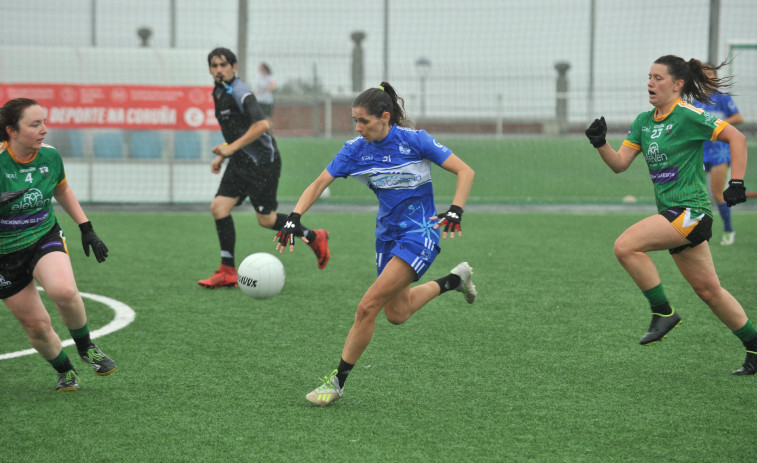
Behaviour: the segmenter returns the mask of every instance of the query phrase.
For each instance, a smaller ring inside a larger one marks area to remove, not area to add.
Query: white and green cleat
[[[312,403],[321,406],[326,406],[340,399],[343,394],[343,389],[339,387],[338,379],[336,378],[337,370],[335,370],[328,376],[323,378],[324,383],[320,386],[306,395],[306,399]]]
[[[460,285],[455,289],[463,294],[467,303],[472,304],[474,303],[477,296],[477,291],[475,286],[472,281],[473,268],[466,262],[462,262],[454,268],[449,273],[459,276],[461,279]]]

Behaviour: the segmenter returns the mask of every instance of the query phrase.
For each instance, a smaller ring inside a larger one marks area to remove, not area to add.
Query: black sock
[[[344,384],[351,370],[354,366],[354,364],[349,364],[341,358],[339,365],[337,369],[337,374],[336,376],[339,382],[339,387],[342,388],[344,387]]]
[[[86,355],[89,348],[92,344],[88,323],[85,323],[85,325],[78,329],[68,329],[75,343],[77,348],[77,352],[81,355]]]
[[[746,349],[752,352],[757,352],[757,336],[755,336],[755,337],[748,341],[744,342],[743,343]]]
[[[665,303],[658,306],[652,307],[651,306],[651,311],[655,314],[665,316],[673,314],[673,310],[667,301]]]
[[[288,216],[280,213],[277,213],[276,219],[272,227],[273,230],[279,231],[284,225]]]
[[[449,274],[444,277],[434,280],[440,287],[440,295],[450,290],[456,290],[459,286],[461,282],[460,276],[453,274]]]
[[[60,373],[65,373],[70,370],[74,369],[74,368],[69,358],[63,349],[60,354],[54,359],[49,361],[56,371]]]
[[[215,221],[218,236],[221,249],[221,264],[233,267],[235,266],[234,252],[235,248],[235,231],[234,222],[232,216],[229,216]]]

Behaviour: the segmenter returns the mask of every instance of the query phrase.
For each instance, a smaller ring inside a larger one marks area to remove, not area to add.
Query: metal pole
[[[248,17],[248,0],[239,0],[238,9],[238,42],[237,49],[238,67],[237,76],[243,81],[245,82],[247,57],[247,51]]]
[[[720,61],[718,57],[719,33],[720,0],[711,0],[710,3],[709,28],[709,35],[708,62],[716,66]]]
[[[97,47],[96,30],[96,6],[97,0],[91,0],[91,43],[92,47]]]
[[[170,48],[176,48],[176,0],[170,0]]]
[[[588,95],[587,102],[587,121],[591,121],[594,116],[594,72],[595,50],[596,11],[596,0],[591,0],[590,5],[590,38],[589,61]]]
[[[389,0],[384,0],[384,24],[383,51],[383,80],[388,82],[389,78],[388,50],[389,48]]]

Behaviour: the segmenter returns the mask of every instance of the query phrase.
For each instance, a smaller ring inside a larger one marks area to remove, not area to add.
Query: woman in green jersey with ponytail
[[[98,262],[104,262],[109,250],[94,231],[73,191],[67,183],[62,161],[56,149],[43,143],[47,132],[45,110],[35,101],[24,97],[6,101],[0,111],[0,192],[24,193],[5,203],[0,202],[0,298],[20,323],[32,345],[58,372],[57,391],[78,391],[78,375],[52,326],[50,317],[40,297],[35,282],[40,285],[55,304],[76,345],[79,357],[93,367],[96,374],[103,376],[116,371],[115,363],[94,344],[90,337],[85,307],[75,281],[65,238],[55,216],[52,202],[53,198],[79,226],[85,254],[90,256],[90,247]]]
[[[723,195],[729,207],[746,200],[744,177],[747,160],[746,140],[744,135],[726,122],[684,101],[689,99],[704,101],[727,86],[727,80],[707,75],[706,70],[721,68],[726,62],[715,68],[694,59],[687,61],[677,56],[667,55],[657,59],[651,66],[647,88],[653,109],[638,115],[620,149],[616,151],[605,141],[606,127],[604,118],[595,119],[585,133],[606,164],[616,173],[625,172],[640,152],[646,160],[654,190],[658,214],[639,221],[624,231],[614,244],[615,255],[648,300],[652,311],[652,319],[648,330],[639,341],[644,346],[661,340],[670,331],[681,323],[681,316],[670,305],[665,295],[657,269],[647,252],[668,249],[682,275],[711,310],[746,346],[746,361],[733,375],[754,375],[757,371],[757,332],[739,302],[721,286],[713,262],[708,243],[712,233],[712,213],[706,187],[706,176],[703,166],[703,142],[714,140],[729,143],[732,160],[732,179]]]

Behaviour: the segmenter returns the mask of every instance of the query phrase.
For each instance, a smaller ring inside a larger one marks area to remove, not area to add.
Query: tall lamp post
[[[415,65],[416,71],[418,75],[420,84],[420,116],[423,118],[426,114],[426,80],[430,73],[431,67],[431,61],[425,57],[421,57],[416,60]]]

